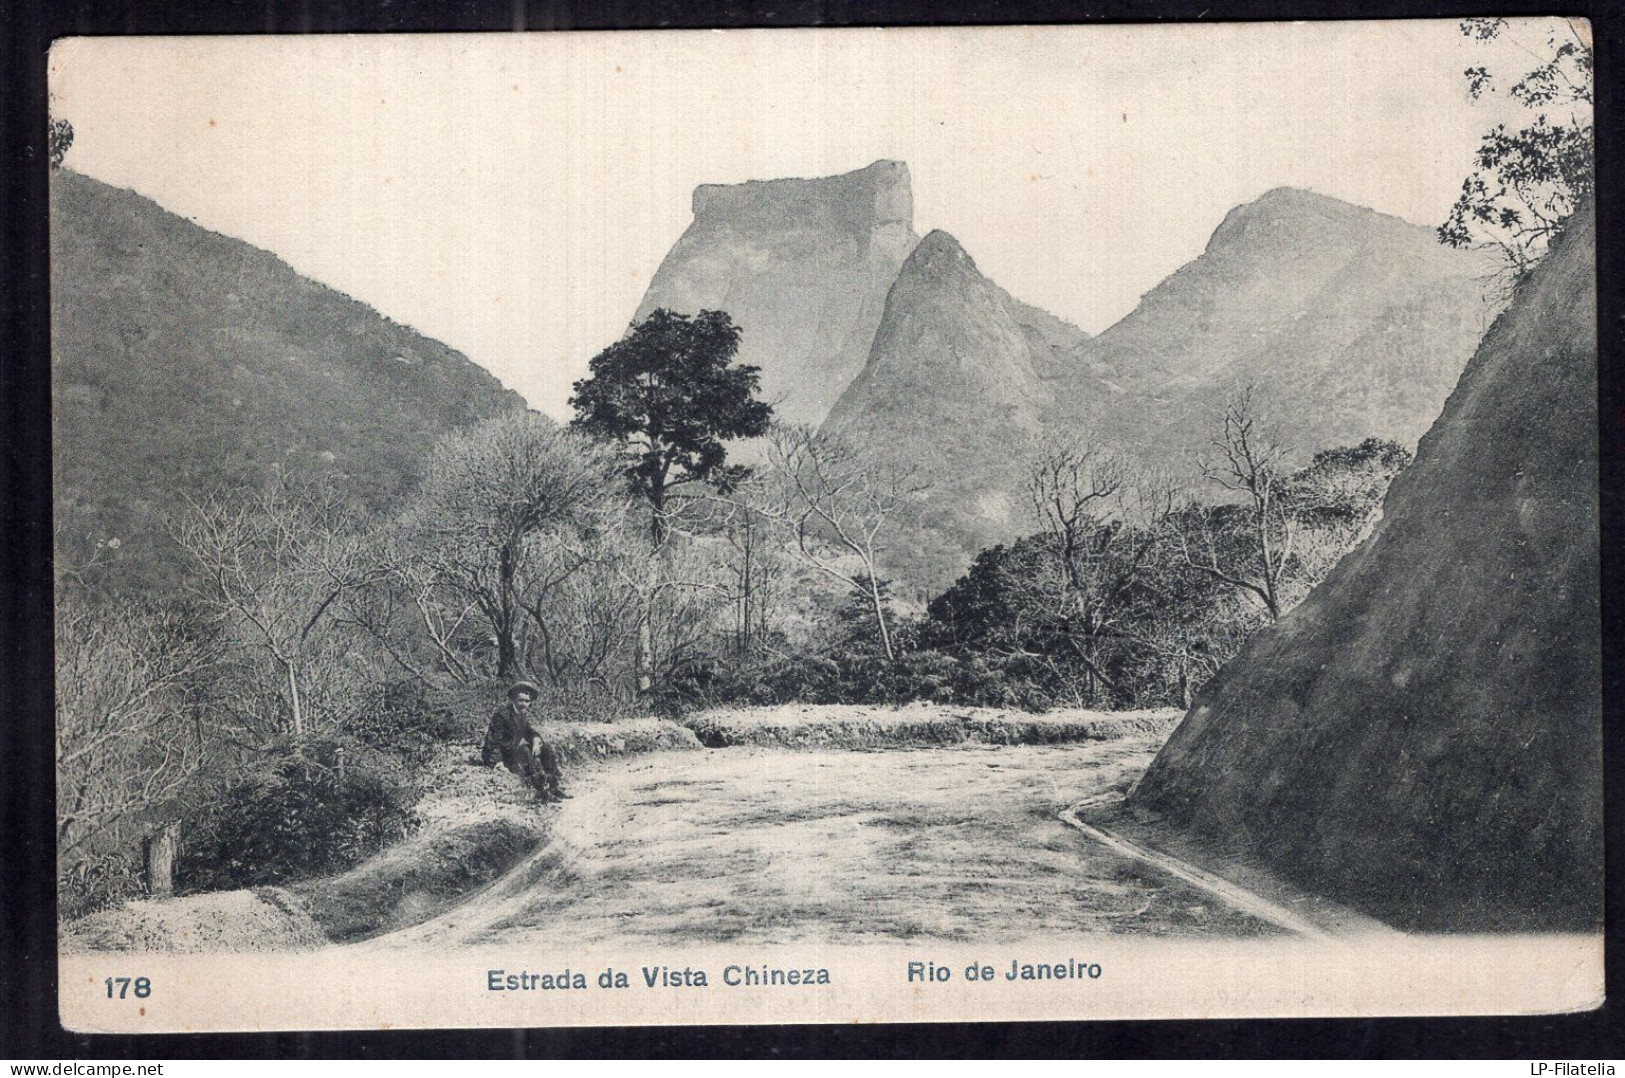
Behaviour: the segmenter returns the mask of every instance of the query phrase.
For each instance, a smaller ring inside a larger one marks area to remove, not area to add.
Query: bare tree
[[[1298,537],[1299,527],[1279,489],[1288,472],[1289,451],[1263,419],[1251,386],[1227,403],[1210,453],[1197,456],[1202,477],[1241,498],[1240,509],[1246,524],[1237,533],[1224,519],[1234,507],[1228,505],[1197,507],[1176,517],[1182,524],[1176,532],[1187,565],[1256,597],[1273,620],[1284,610],[1283,585]]]
[[[727,650],[740,660],[755,655],[770,636],[776,608],[782,599],[791,564],[775,533],[773,507],[779,494],[772,471],[767,475],[751,474],[726,493],[707,498],[705,518],[697,522],[706,536],[721,547],[712,575],[721,583],[720,597],[728,609]]]
[[[1063,555],[1069,555],[1077,548],[1085,527],[1113,497],[1121,492],[1126,482],[1127,468],[1116,455],[1081,437],[1074,437],[1063,440],[1047,453],[1033,461],[1029,469],[1027,489],[1037,523],[1060,540]]]
[[[530,671],[556,685],[608,680],[618,659],[634,647],[641,607],[632,567],[645,560],[633,547],[631,527],[619,503],[607,509],[599,527],[590,531],[565,531],[537,538],[533,543],[533,568],[523,592],[525,618],[518,643]]]
[[[788,550],[808,566],[847,586],[871,608],[878,639],[889,662],[897,657],[878,563],[884,548],[882,538],[895,515],[925,488],[910,472],[892,470],[866,463],[841,441],[797,426],[776,427],[770,436],[769,458],[777,484],[776,496],[767,511],[786,537]]]
[[[1145,589],[1159,530],[1172,508],[1172,485],[1164,478],[1136,474],[1120,457],[1083,437],[1064,440],[1033,462],[1029,469],[1028,492],[1038,524],[1053,544],[1061,571],[1051,596],[1051,613],[1070,651],[1086,672],[1088,697],[1092,700],[1098,695],[1097,685],[1117,691],[1105,658],[1117,643],[1128,639],[1136,601]]]
[[[438,574],[398,535],[384,535],[378,544],[376,563],[382,577],[345,598],[342,619],[376,643],[394,664],[425,685],[443,677],[462,685],[473,679],[473,671],[454,643],[475,614],[471,604],[450,592]]]
[[[56,626],[58,823],[59,856],[65,870],[80,859],[82,852],[119,833],[122,826],[169,801],[191,785],[206,759],[212,730],[204,726],[187,699],[196,682],[212,672],[220,656],[214,639],[187,632],[174,615],[126,609],[104,612],[74,599],[59,606]]]
[[[523,627],[543,614],[545,597],[586,564],[585,538],[604,523],[604,514],[612,509],[615,463],[610,454],[587,438],[532,412],[500,417],[446,438],[431,452],[427,475],[404,526],[420,547],[419,565],[431,573],[414,581],[414,593],[424,604],[424,622],[441,646],[448,668],[456,670],[447,625],[459,625],[470,609],[482,619],[496,645],[496,675],[509,678],[521,672]],[[431,615],[427,610],[438,589],[449,589],[451,601]]]
[[[335,658],[320,630],[335,619],[340,599],[377,579],[379,574],[347,509],[330,487],[298,481],[280,473],[264,489],[250,494],[218,493],[194,504],[176,528],[176,538],[196,568],[196,595],[255,652],[273,662],[286,692],[285,726],[297,740],[304,737],[308,726],[310,685],[326,682],[314,669],[319,658]]]

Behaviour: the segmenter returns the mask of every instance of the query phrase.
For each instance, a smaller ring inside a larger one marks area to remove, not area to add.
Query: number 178
[[[132,979],[128,977],[110,977],[105,979],[107,997],[124,999],[132,994],[137,998],[148,998],[151,994],[151,986],[149,978],[143,976]],[[118,990],[115,997],[115,984]]]

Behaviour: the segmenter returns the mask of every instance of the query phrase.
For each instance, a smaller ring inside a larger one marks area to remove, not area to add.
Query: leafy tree
[[[67,119],[53,118],[50,122],[48,130],[48,150],[50,165],[53,169],[60,168],[74,140],[74,129]]]
[[[1228,501],[1188,505],[1168,518],[1169,532],[1186,565],[1252,599],[1273,621],[1286,612],[1326,576],[1337,561],[1363,539],[1376,517],[1390,482],[1411,461],[1411,454],[1397,443],[1373,437],[1355,446],[1318,451],[1306,467],[1290,470],[1290,450],[1278,440],[1250,388],[1228,402],[1212,444],[1216,452],[1199,460],[1203,476],[1226,491]]]
[[[967,663],[982,663],[1013,696],[1047,704],[1062,701],[1081,703],[1070,668],[1076,655],[1066,646],[1062,612],[1056,608],[1054,593],[1065,581],[1064,561],[1054,534],[1043,533],[981,551],[963,576],[928,604],[927,617],[920,630],[920,644],[927,649],[939,649]],[[971,702],[1001,704],[1007,701],[983,698]]]
[[[659,308],[622,339],[599,353],[590,363],[591,378],[576,382],[570,403],[576,414],[572,426],[595,437],[623,444],[628,456],[627,473],[635,493],[649,506],[651,536],[657,548],[665,542],[669,529],[667,509],[673,489],[697,482],[725,488],[742,478],[742,468],[726,465],[725,441],[765,435],[772,412],[770,404],[754,399],[759,386],[759,367],[733,364],[742,332],[723,311],[703,311],[692,317]]]
[[[1197,689],[1239,651],[1246,638],[1263,624],[1267,616],[1260,606],[1210,574],[1191,569],[1182,556],[1177,535],[1192,526],[1189,517],[1206,515],[1211,506],[1186,506],[1171,512],[1158,536],[1159,542],[1146,564],[1143,596],[1125,630],[1134,645],[1118,675],[1140,702],[1157,702],[1189,707]],[[1239,521],[1243,515],[1239,506],[1224,507]]]
[[[187,841],[182,845],[177,872],[183,890],[219,890],[273,884],[341,872],[409,833],[417,823],[410,809],[413,792],[410,782],[397,770],[333,766],[332,745],[325,742],[309,755],[284,752],[272,755],[219,790],[190,816]]]
[[[1387,490],[1393,479],[1413,461],[1413,455],[1398,442],[1372,437],[1353,447],[1335,447],[1318,451],[1307,466],[1291,474],[1281,486],[1281,495],[1291,513],[1309,531],[1331,535],[1346,549],[1359,541],[1377,517]]]
[[[1506,90],[1509,96],[1534,114],[1532,121],[1514,130],[1501,123],[1483,136],[1472,173],[1464,180],[1461,193],[1438,232],[1441,242],[1454,246],[1498,249],[1504,259],[1510,285],[1516,283],[1540,258],[1572,212],[1593,191],[1592,50],[1588,31],[1572,20],[1555,20],[1542,45],[1515,42],[1538,61]],[[1462,34],[1483,42],[1513,37],[1506,19],[1477,17],[1461,23]],[[1474,99],[1496,92],[1496,79],[1485,66],[1465,70],[1469,93]]]
[[[1369,438],[1358,445],[1319,450],[1308,465],[1283,477],[1278,486],[1279,505],[1290,521],[1295,543],[1283,577],[1283,609],[1291,607],[1324,579],[1335,565],[1367,536],[1380,514],[1382,503],[1391,482],[1412,460],[1412,454],[1399,444],[1386,439]]]
[[[1026,609],[1040,602],[1040,579],[1059,576],[1062,571],[1049,541],[1035,535],[1006,546],[1001,544],[979,551],[966,573],[929,603],[922,638],[924,646],[951,649],[987,650],[991,641],[1016,629]]]
[[[922,647],[939,649],[961,661],[958,690],[964,700],[1002,706],[1138,706],[1184,701],[1187,688],[1209,672],[1204,661],[1216,646],[1207,638],[1220,621],[1221,588],[1183,564],[1162,533],[1116,521],[1096,521],[1080,537],[1089,554],[1090,589],[1108,581],[1122,590],[1097,608],[1072,587],[1061,536],[1048,530],[981,553],[965,576],[931,602],[918,638]]]
[[[576,414],[571,426],[590,435],[623,447],[631,490],[648,507],[652,560],[645,580],[635,659],[640,694],[654,690],[654,603],[668,583],[662,579],[662,562],[671,532],[673,493],[693,484],[727,490],[743,479],[746,469],[726,464],[725,442],[767,433],[772,407],[754,397],[759,387],[759,368],[733,364],[742,332],[723,311],[703,311],[692,317],[661,308],[634,327],[628,335],[590,360],[591,377],[575,383],[570,403]]]

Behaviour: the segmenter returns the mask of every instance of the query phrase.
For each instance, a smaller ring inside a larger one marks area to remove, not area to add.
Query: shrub
[[[682,711],[729,703],[764,705],[788,703],[837,704],[901,703],[913,700],[944,702],[961,699],[959,663],[953,656],[937,651],[903,651],[891,662],[878,652],[862,646],[833,649],[830,653],[794,653],[768,662],[705,669],[703,678],[694,675],[677,684],[684,691],[677,698]]]
[[[59,876],[58,895],[59,915],[64,920],[70,920],[141,897],[146,893],[139,865],[129,854],[104,853],[85,856]]]
[[[540,684],[541,693],[532,707],[532,714],[538,721],[547,720],[570,722],[612,722],[648,716],[648,708],[642,705],[630,689],[615,689],[600,680],[583,684],[557,685]],[[483,719],[495,704],[490,704],[482,715]]]
[[[463,733],[464,723],[460,720],[455,700],[416,679],[404,679],[378,686],[342,723],[345,733],[359,743],[379,752],[392,754],[413,765],[426,762],[439,744],[455,740]]]
[[[346,760],[344,768],[338,767],[338,744],[305,745],[300,752],[285,750],[254,771],[224,788],[197,812],[185,830],[177,868],[177,887],[187,890],[228,889],[293,881],[347,869],[384,846],[408,834],[415,823],[410,808],[414,796],[401,771],[384,766],[377,756]]]
[[[897,702],[913,700],[945,703],[961,698],[960,664],[951,656],[938,651],[928,650],[901,654],[890,672],[890,697]]]
[[[763,704],[791,702],[826,703],[835,701],[840,696],[841,668],[835,659],[819,654],[798,653],[776,661],[738,669],[724,685],[736,685],[734,698],[744,702]]]

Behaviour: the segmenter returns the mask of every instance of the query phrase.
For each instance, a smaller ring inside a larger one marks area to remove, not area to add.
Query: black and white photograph
[[[1591,24],[1538,17],[1359,22],[61,39],[48,61],[59,1015],[77,1032],[1524,1014],[1585,1011],[1603,1000],[1603,741]]]

